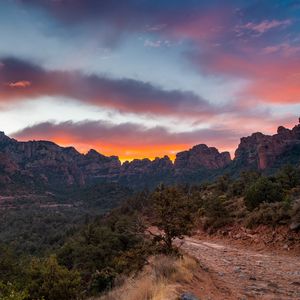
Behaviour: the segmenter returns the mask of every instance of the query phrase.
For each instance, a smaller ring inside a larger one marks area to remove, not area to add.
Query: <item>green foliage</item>
[[[255,172],[243,172],[239,178],[233,179],[226,175],[219,177],[216,182],[192,186],[188,185],[168,187],[161,186],[152,192],[147,190],[133,195],[127,190],[114,185],[97,185],[67,192],[60,197],[44,198],[21,197],[12,201],[8,199],[8,204],[16,207],[0,210],[0,239],[4,244],[14,248],[17,252],[11,250],[6,246],[0,246],[0,300],[28,300],[77,299],[81,297],[99,294],[114,286],[115,278],[138,271],[147,261],[147,257],[157,250],[143,233],[149,225],[156,225],[160,231],[151,242],[158,241],[159,249],[169,254],[177,253],[173,244],[174,240],[190,234],[195,224],[203,224],[206,230],[211,231],[232,222],[244,222],[245,226],[253,227],[262,224],[273,226],[280,224],[291,224],[296,228],[300,228],[300,205],[296,200],[300,195],[300,183],[299,170],[287,165],[273,177],[263,177]],[[107,213],[111,207],[122,202],[122,206]],[[41,204],[48,204],[53,202],[54,206],[43,208]],[[126,195],[130,195],[130,199],[124,202]],[[32,261],[29,253],[35,257]],[[57,258],[50,254],[56,253]],[[148,222],[146,227],[144,220]]]
[[[88,224],[77,234],[72,237],[58,252],[58,256],[59,262],[68,268],[78,270],[82,277],[84,286],[92,293],[101,292],[111,286],[116,275],[140,269],[146,260],[147,253],[143,236],[144,229],[137,216],[128,216],[116,215],[113,213],[107,220]]]
[[[278,172],[276,177],[277,181],[281,184],[284,189],[288,190],[294,188],[298,185],[300,184],[300,173],[299,169],[296,168],[291,165],[286,165]]]
[[[240,175],[240,177],[231,183],[231,184],[228,189],[230,197],[231,196],[242,196],[245,192],[248,187],[259,179],[260,175],[260,174],[254,171],[243,171]]]
[[[103,291],[107,289],[111,289],[113,286],[114,281],[117,275],[116,271],[110,267],[106,267],[100,271],[97,270],[92,276],[91,281],[89,288],[92,294],[94,292],[96,293],[100,291]]]
[[[129,189],[123,188],[116,184],[97,184],[92,186],[67,190],[59,190],[37,195],[29,195],[9,197],[7,200],[1,200],[0,207],[0,241],[12,247],[20,254],[41,255],[45,255],[54,251],[62,246],[67,238],[84,225],[84,222],[94,218],[95,216],[104,214],[118,205],[133,193]]]
[[[282,224],[287,224],[289,221],[290,217],[289,210],[287,206],[284,202],[279,202],[275,203],[263,203],[258,207],[248,214],[244,222],[245,226],[251,228],[255,227],[262,224],[265,225],[274,226]]]
[[[223,202],[224,202],[224,198],[219,196],[220,197],[214,196],[216,197],[212,197],[204,202],[203,208],[203,212],[205,217],[204,228],[207,229],[213,230],[223,226],[228,223],[230,219],[229,217],[229,213],[226,208]]]
[[[268,203],[281,201],[283,198],[283,191],[281,185],[277,183],[272,181],[268,178],[264,177],[260,177],[256,182],[251,185],[250,186],[246,191],[245,198],[245,203],[248,209],[252,210],[259,206],[260,204],[265,202]]]
[[[5,282],[11,282],[15,281],[20,273],[20,270],[18,260],[15,254],[10,248],[4,245],[0,246],[0,281]]]
[[[0,299],[3,300],[23,300],[27,299],[28,295],[29,294],[25,291],[20,291],[11,283],[10,282],[4,283],[0,281]]]
[[[74,271],[70,271],[64,267],[58,264],[57,260],[55,256],[51,256],[46,259],[33,259],[31,263],[27,272],[28,285],[29,299],[62,300],[78,299],[80,294],[80,287],[81,280],[78,272]]]
[[[11,210],[0,212],[0,240],[14,248],[20,254],[25,254],[38,255],[43,254],[48,251],[49,252],[63,245],[66,236],[67,236],[74,232],[79,225],[83,223],[83,217],[80,212],[78,212],[76,208],[70,209],[72,208],[43,208],[31,207],[18,210],[11,209]]]
[[[185,235],[189,235],[193,227],[193,206],[191,201],[187,194],[180,189],[173,187],[166,187],[160,186],[153,195],[154,203],[153,202],[154,219],[155,217],[154,225],[164,232],[158,237],[165,243],[166,251],[171,253],[173,250],[173,240],[176,238],[181,238]]]

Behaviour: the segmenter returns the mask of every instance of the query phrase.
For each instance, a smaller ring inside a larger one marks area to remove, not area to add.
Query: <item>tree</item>
[[[163,234],[157,235],[155,239],[163,241],[165,245],[165,249],[167,253],[174,253],[173,244],[174,239],[178,238],[182,239],[184,235],[189,235],[191,231],[193,224],[193,207],[191,202],[188,196],[180,190],[174,187],[170,187],[166,188],[162,186],[157,189],[153,196],[154,200],[154,216],[155,220],[153,225],[157,226],[161,230],[163,231]]]
[[[59,265],[55,256],[51,256],[46,259],[33,259],[29,267],[28,274],[28,291],[31,299],[36,299],[55,300],[59,299],[61,300],[78,299],[80,288],[81,281],[78,272],[74,271],[70,271],[64,267]]]
[[[265,203],[277,202],[281,201],[283,197],[283,193],[281,185],[277,183],[273,182],[269,179],[265,177],[260,177],[259,179],[246,190],[245,199],[245,203],[248,209],[251,210],[255,209],[257,207],[262,203],[267,202]]]

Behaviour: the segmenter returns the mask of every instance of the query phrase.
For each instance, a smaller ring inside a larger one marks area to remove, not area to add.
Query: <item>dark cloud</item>
[[[122,147],[129,147],[137,148],[146,146],[150,147],[174,145],[193,145],[201,143],[207,143],[211,145],[219,145],[231,147],[238,142],[239,136],[237,132],[227,129],[216,128],[206,129],[201,129],[185,132],[171,132],[164,127],[160,126],[150,128],[134,123],[123,123],[117,125],[109,122],[99,121],[86,121],[80,122],[66,121],[68,122],[57,123],[47,122],[41,123],[25,128],[20,131],[13,134],[13,137],[24,140],[35,139],[44,139],[55,140],[58,138],[67,140],[74,143],[83,143],[93,145],[107,144]]]
[[[1,64],[0,71],[0,101],[20,101],[20,99],[29,99],[41,96],[64,96],[76,99],[87,104],[95,105],[117,110],[123,112],[163,115],[175,115],[201,117],[207,117],[216,113],[216,108],[213,107],[206,101],[192,92],[177,90],[165,90],[150,83],[129,79],[113,79],[102,76],[90,75],[84,75],[80,72],[58,71],[47,71],[36,65],[13,58],[0,59]]]

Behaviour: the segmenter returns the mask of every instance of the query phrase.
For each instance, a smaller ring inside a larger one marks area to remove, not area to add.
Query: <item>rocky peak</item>
[[[86,158],[94,160],[105,160],[107,157],[101,154],[95,150],[94,149],[90,149],[85,156]]]
[[[6,143],[11,141],[13,140],[8,137],[8,135],[7,137],[3,131],[0,131],[0,143],[3,144],[1,143]]]
[[[255,133],[248,137],[241,138],[240,143],[235,153],[235,161],[245,166],[252,166],[262,170],[271,167],[276,161],[279,156],[292,149],[296,145],[300,145],[300,123],[291,130],[286,128],[282,126],[278,127],[277,134],[271,136],[269,135],[265,135],[259,132]]]
[[[190,150],[177,153],[174,165],[177,170],[184,169],[188,169],[193,170],[201,168],[211,169],[215,169],[222,168],[228,165],[231,161],[229,152],[220,153],[217,149],[213,147],[209,147],[204,144],[199,144],[190,149]]]

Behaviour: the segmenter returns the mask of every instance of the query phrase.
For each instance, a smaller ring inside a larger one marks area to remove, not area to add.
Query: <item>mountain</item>
[[[39,190],[72,187],[83,187],[100,183],[119,184],[136,189],[147,187],[152,188],[161,182],[168,183],[175,183],[197,182],[211,179],[225,172],[239,172],[246,169],[252,169],[267,171],[278,168],[282,164],[288,163],[299,164],[300,160],[300,123],[291,130],[283,127],[278,128],[277,134],[271,136],[260,133],[255,133],[248,137],[243,137],[235,153],[235,157],[232,161],[228,152],[219,152],[216,148],[201,144],[197,145],[186,151],[177,153],[174,163],[167,156],[153,160],[145,159],[138,159],[122,164],[117,156],[105,156],[92,149],[86,154],[82,154],[72,147],[61,147],[52,142],[46,141],[38,141],[20,142],[7,136],[0,131],[0,192],[21,191],[25,189]]]

